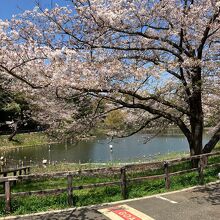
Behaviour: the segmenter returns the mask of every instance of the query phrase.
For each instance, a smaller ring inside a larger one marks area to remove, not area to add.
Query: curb
[[[20,215],[14,216],[1,217],[0,220],[13,220],[19,218],[26,217],[37,216],[47,214],[57,213],[69,211],[75,211],[83,209],[92,209],[99,208],[104,206],[122,204],[120,203],[125,203],[129,202],[142,200],[155,197],[160,196],[168,195],[181,192],[190,191],[190,190],[203,188],[220,183],[220,180],[216,180],[218,181],[208,183],[204,185],[199,185],[183,189],[179,190],[162,193],[152,195],[148,196],[141,197],[132,199],[123,200],[107,203],[92,205],[88,206],[84,206],[80,207],[70,208],[59,210],[48,211],[35,213],[31,214]]]

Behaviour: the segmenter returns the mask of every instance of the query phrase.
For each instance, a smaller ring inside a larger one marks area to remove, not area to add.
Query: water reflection
[[[15,160],[25,160],[37,162],[42,162],[43,159],[47,159],[49,161],[54,161],[61,162],[61,161],[81,163],[92,162],[108,162],[112,160],[115,161],[121,161],[125,162],[128,161],[141,159],[145,158],[149,158],[155,155],[163,154],[171,152],[175,152],[188,151],[188,145],[186,140],[183,135],[161,136],[156,137],[145,144],[144,143],[145,138],[146,140],[146,136],[139,134],[123,139],[115,139],[109,144],[109,139],[105,138],[99,138],[88,141],[82,141],[76,144],[69,144],[65,143],[61,144],[56,144],[45,146],[40,146],[28,148],[20,148],[6,152],[5,155],[7,158],[11,158]],[[112,145],[112,153],[109,146]]]

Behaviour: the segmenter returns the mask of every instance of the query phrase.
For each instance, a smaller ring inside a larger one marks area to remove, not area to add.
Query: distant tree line
[[[10,134],[9,139],[10,140],[12,140],[14,136],[15,136],[17,132],[22,132],[35,131],[40,130],[44,128],[40,123],[36,121],[31,118],[31,111],[30,104],[25,100],[24,96],[20,93],[13,93],[4,89],[0,86],[0,134]]]

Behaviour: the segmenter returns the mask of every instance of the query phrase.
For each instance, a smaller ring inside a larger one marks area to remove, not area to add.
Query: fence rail
[[[15,175],[16,177],[18,172],[20,176],[21,174],[22,176],[22,171],[25,175],[30,173],[30,168],[32,167],[28,166],[24,166],[22,167],[21,167],[9,169],[2,170],[0,173],[1,176],[2,174],[5,178],[6,176],[7,178],[8,174],[13,173],[14,177]]]
[[[128,184],[132,182],[139,182],[148,180],[159,179],[165,179],[165,188],[169,190],[171,183],[170,177],[192,172],[194,171],[198,171],[199,181],[200,184],[203,184],[204,180],[203,172],[206,167],[220,166],[220,163],[218,163],[207,165],[208,157],[220,155],[220,151],[218,152],[212,153],[195,156],[176,159],[165,161],[137,164],[129,164],[121,167],[107,168],[88,169],[75,171],[71,172],[60,172],[44,174],[34,174],[5,177],[0,178],[0,182],[4,183],[5,194],[1,194],[0,198],[5,197],[5,208],[8,213],[11,209],[11,197],[17,196],[38,195],[58,194],[59,193],[67,192],[67,198],[69,206],[73,206],[73,200],[74,190],[88,189],[106,186],[119,185],[121,188],[121,194],[123,199],[126,199],[128,195]],[[11,186],[10,182],[14,181],[33,180],[38,180],[47,179],[50,178],[67,178],[67,187],[63,188],[55,189],[50,189],[34,191],[25,192],[11,193]],[[102,176],[109,176],[115,174],[119,175],[119,180],[99,183],[87,184],[88,185],[73,186],[74,177],[81,176],[93,176],[97,175]],[[175,165],[185,161],[191,161],[195,159],[199,159],[198,168],[192,168],[174,172],[170,172],[171,165]],[[138,173],[138,171],[142,171],[157,170],[163,168],[163,174],[143,176],[140,177],[130,178],[130,174],[134,173]],[[23,167],[16,170],[10,170],[10,172],[15,172],[26,169],[30,171],[30,167]],[[0,174],[5,174],[2,171]]]

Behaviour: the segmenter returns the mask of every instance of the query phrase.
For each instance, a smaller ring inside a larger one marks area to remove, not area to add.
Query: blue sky
[[[62,4],[62,3],[65,4],[65,0],[0,0],[0,19],[4,20],[5,19],[10,19],[14,13],[15,14],[21,13],[25,10],[30,10],[34,8],[36,4],[36,1],[39,1],[43,8],[51,8],[51,4],[54,5],[55,3]]]

